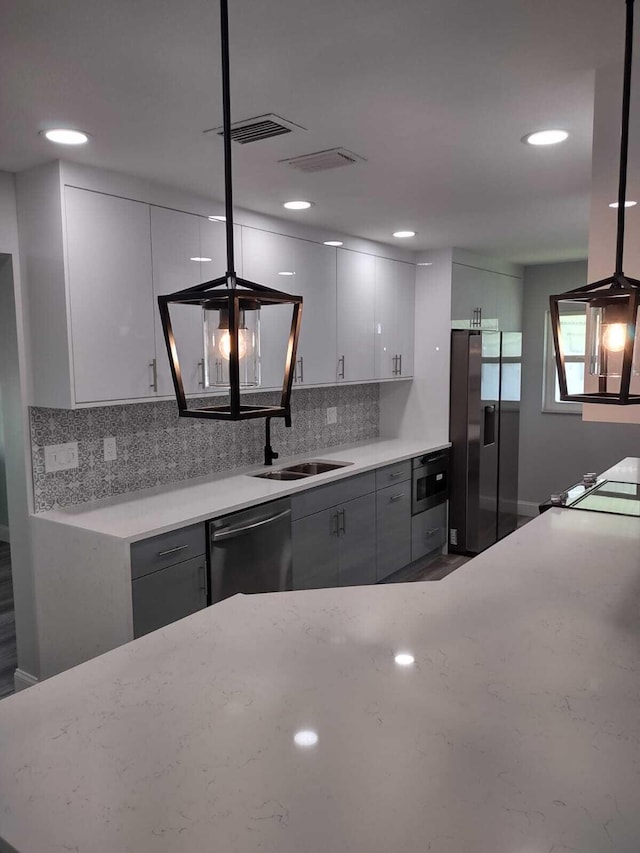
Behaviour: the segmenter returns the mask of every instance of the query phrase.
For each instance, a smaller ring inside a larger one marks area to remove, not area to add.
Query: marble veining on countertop
[[[0,837],[19,853],[78,851],[85,853],[209,853],[213,850],[229,853],[470,853],[638,853],[640,843],[640,519],[551,509],[438,583],[398,584],[234,597],[0,702]],[[413,655],[414,663],[403,667],[394,661],[398,652]]]
[[[293,462],[311,459],[335,460],[353,463],[345,467],[304,479],[292,481],[273,481],[247,476],[267,468],[254,466],[143,490],[129,494],[34,515],[33,520],[44,519],[130,541],[146,537],[328,483],[449,446],[448,442],[436,446],[414,440],[394,439],[376,439],[276,460],[271,469],[276,470]]]

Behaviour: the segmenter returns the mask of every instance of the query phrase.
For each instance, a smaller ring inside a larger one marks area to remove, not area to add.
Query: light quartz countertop
[[[74,851],[85,853],[254,853],[549,853],[637,853],[640,848],[640,519],[552,508],[442,581],[234,597],[0,702],[0,839],[0,848],[27,853]],[[297,746],[294,736],[303,730],[317,733],[316,744]],[[397,653],[411,653],[416,662],[404,667],[394,662]]]
[[[605,471],[599,477],[600,481],[604,479],[617,482],[624,482],[640,484],[640,458],[634,457],[626,457],[618,463]]]
[[[56,522],[130,542],[302,491],[447,447],[449,443],[430,445],[424,442],[399,439],[377,439],[277,460],[271,468],[256,465],[245,468],[153,488],[99,501],[36,514],[33,518]],[[281,468],[308,459],[350,462],[349,466],[295,481],[279,481],[256,478],[249,474]]]

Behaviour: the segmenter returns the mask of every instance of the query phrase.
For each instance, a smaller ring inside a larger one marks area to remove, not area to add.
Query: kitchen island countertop
[[[0,839],[18,853],[208,852],[259,853],[558,853],[562,851],[638,853],[640,844],[640,519],[552,508],[440,582],[319,590],[235,597],[106,654],[0,702]],[[300,747],[293,738],[302,731],[317,733],[317,743]],[[403,667],[393,660],[399,652],[414,655],[415,663]]]

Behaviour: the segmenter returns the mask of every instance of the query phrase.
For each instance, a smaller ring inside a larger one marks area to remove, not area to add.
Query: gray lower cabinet
[[[447,540],[447,501],[431,509],[414,516],[411,521],[411,559],[416,560],[444,546]]]
[[[200,523],[145,539],[131,544],[131,570],[134,637],[139,637],[204,608],[207,604],[207,579],[205,525]]]
[[[377,540],[377,580],[381,580],[410,563],[412,558],[411,549],[411,482],[403,482],[379,490],[376,494]]]
[[[132,580],[133,617],[134,623],[134,637],[139,637],[204,608],[207,604],[206,583],[206,557],[203,555],[168,567],[162,568]]]
[[[307,589],[327,587],[334,587],[338,585],[337,517],[337,511],[332,508],[293,521],[292,526],[293,569],[292,576],[292,589]]]
[[[372,493],[344,504],[338,511],[338,586],[345,586],[376,583],[376,496]]]
[[[352,494],[361,489],[372,489],[369,493],[293,520],[292,527],[293,566],[293,589],[306,589],[376,583],[376,519],[374,481],[372,476],[367,479],[360,479],[358,484],[345,481],[337,486],[333,494],[336,498]],[[294,516],[316,505],[322,497],[322,504],[332,495],[327,486],[322,494],[312,497],[303,493],[293,498]]]

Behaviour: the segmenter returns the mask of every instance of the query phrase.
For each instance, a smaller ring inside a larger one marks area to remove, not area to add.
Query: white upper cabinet
[[[377,257],[375,261],[375,313],[374,332],[375,378],[382,379],[409,377],[413,376],[414,346],[415,265]]]
[[[337,377],[339,381],[360,381],[373,380],[375,376],[374,341],[375,283],[375,257],[359,252],[337,249]]]
[[[151,395],[155,347],[151,253],[149,235],[149,206],[142,203],[66,186],[65,195],[68,291],[71,321],[75,402],[84,403],[142,398]]]
[[[452,268],[452,325],[457,328],[469,328],[498,329],[502,331],[522,331],[522,315],[523,285],[521,276],[487,270],[475,266],[453,262]]]
[[[227,266],[226,243],[226,224],[217,220],[210,220],[204,217],[199,217],[200,225],[200,257],[212,259],[208,261],[203,261],[201,265],[201,281],[205,282],[225,275]],[[237,276],[242,277],[242,230],[240,226],[234,225],[234,256]]]
[[[335,383],[336,372],[336,249],[308,241],[296,239],[294,243],[294,264],[296,275],[292,279],[292,291],[303,297],[302,323],[294,376],[296,385],[307,385]]]
[[[246,227],[242,231],[242,249],[243,277],[252,282],[296,295],[297,276],[295,266],[295,239],[281,235]],[[291,326],[292,306],[286,304],[262,307],[260,312],[261,386],[265,388],[282,388],[285,360]]]
[[[157,350],[157,394],[167,396],[174,392],[157,301],[157,297],[178,291],[201,283],[203,279],[201,268],[208,265],[192,259],[201,258],[200,241],[200,217],[160,207],[151,206],[151,242],[153,265],[154,310]],[[185,393],[192,394],[203,391],[203,329],[202,312],[194,306],[171,304],[169,308]]]

